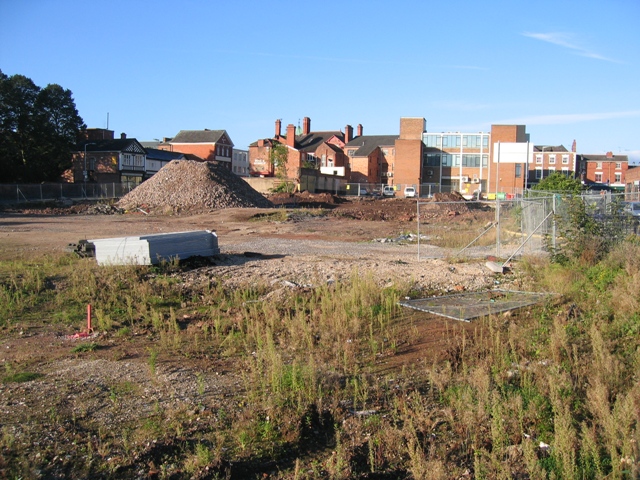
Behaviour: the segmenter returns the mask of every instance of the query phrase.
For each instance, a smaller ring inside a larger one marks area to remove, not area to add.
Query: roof
[[[145,153],[144,149],[140,143],[134,138],[127,138],[123,139],[108,139],[89,142],[82,142],[77,145],[77,151],[84,151],[86,147],[86,152],[115,152],[126,151],[138,153]]]
[[[147,155],[147,159],[153,160],[166,161],[170,161],[184,158],[184,154],[177,152],[156,149],[154,148],[146,148]]]
[[[628,162],[628,155],[616,155],[608,156],[605,154],[580,154],[582,161],[593,162]]]
[[[174,137],[173,137],[169,143],[214,143],[219,142],[222,137],[226,134],[226,130],[213,130],[205,129],[203,130],[182,130]]]
[[[311,132],[308,134],[300,135],[296,136],[296,146],[299,151],[306,152],[313,152],[323,143],[325,143],[334,136],[344,140],[344,134],[340,131],[327,131],[325,132]]]
[[[357,151],[352,156],[369,156],[377,147],[386,146],[391,146],[395,145],[395,141],[400,137],[397,135],[368,135],[366,136],[360,136],[355,138],[345,145],[345,150],[350,149],[357,148]]]
[[[562,145],[557,146],[539,145],[534,145],[534,151],[537,152],[549,152],[549,153],[556,152],[568,152],[568,150]]]

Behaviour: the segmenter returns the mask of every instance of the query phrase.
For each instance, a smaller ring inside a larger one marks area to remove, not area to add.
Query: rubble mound
[[[208,211],[225,208],[270,208],[274,205],[242,179],[225,168],[213,163],[188,160],[174,160],[159,170],[154,176],[142,183],[118,201],[117,206],[126,210],[141,208],[148,210],[161,210],[165,212],[169,209],[174,213]]]
[[[432,201],[437,202],[465,202],[467,201],[457,190],[452,192],[438,192],[433,195]]]
[[[306,208],[333,208],[338,204],[346,202],[347,201],[340,197],[327,193],[311,193],[307,191],[291,193],[278,193],[268,196],[269,200],[275,205],[280,206],[294,206]]]

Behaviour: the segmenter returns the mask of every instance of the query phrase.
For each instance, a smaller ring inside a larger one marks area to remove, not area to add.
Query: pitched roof
[[[169,143],[215,143],[219,141],[226,132],[225,130],[213,130],[206,129],[202,130],[182,130],[174,137],[173,137]]]
[[[587,162],[591,161],[604,162],[608,161],[609,162],[628,162],[628,155],[618,155],[608,156],[605,154],[581,154],[580,156],[582,160]]]
[[[534,151],[537,152],[543,152],[543,148],[545,153],[546,152],[550,152],[548,153],[559,152],[568,152],[568,150],[562,145],[557,146],[539,145],[534,145]]]
[[[345,145],[345,150],[357,148],[356,152],[352,156],[369,156],[377,147],[386,146],[391,146],[395,145],[395,141],[400,137],[397,135],[368,135],[364,136],[360,136],[355,138]]]
[[[147,159],[154,160],[164,161],[168,161],[185,158],[183,153],[163,150],[152,148],[146,148],[147,155]]]
[[[296,146],[299,151],[306,152],[314,152],[321,144],[326,142],[334,136],[344,140],[344,134],[340,131],[329,131],[325,132],[311,132],[308,134],[296,136]]]
[[[85,151],[85,147],[87,152],[111,152],[130,151],[140,153],[145,153],[144,149],[140,143],[134,138],[126,138],[124,139],[111,139],[99,140],[91,142],[82,142],[77,145],[77,151]]]

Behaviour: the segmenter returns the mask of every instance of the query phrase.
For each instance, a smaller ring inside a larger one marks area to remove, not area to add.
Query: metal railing
[[[0,184],[0,203],[11,204],[29,202],[63,201],[68,199],[73,200],[92,200],[120,198],[130,192],[137,185],[125,183],[117,183],[70,183],[48,184]]]

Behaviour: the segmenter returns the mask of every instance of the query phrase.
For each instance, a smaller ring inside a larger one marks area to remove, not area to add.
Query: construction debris
[[[142,208],[147,212],[156,210],[162,213],[183,213],[204,212],[224,208],[270,208],[274,205],[245,181],[224,167],[210,162],[201,162],[189,160],[174,160],[159,170],[154,176],[142,183],[116,203],[119,207],[130,211]]]

